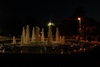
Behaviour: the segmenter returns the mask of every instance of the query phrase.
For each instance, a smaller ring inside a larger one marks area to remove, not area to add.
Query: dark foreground
[[[92,51],[79,53],[67,54],[62,54],[64,55],[58,54],[27,54],[21,53],[23,54],[19,53],[13,53],[15,54],[11,53],[8,53],[0,54],[0,63],[1,61],[2,65],[6,65],[6,63],[9,65],[14,66],[19,65],[19,64],[31,66],[31,65],[33,66],[37,66],[35,67],[40,66],[42,67],[47,66],[45,67],[52,66],[63,66],[70,67],[68,66],[81,67],[88,67],[86,66],[92,67],[90,66],[95,67],[100,67],[100,53],[99,55],[100,51],[100,46],[96,47],[91,50]]]

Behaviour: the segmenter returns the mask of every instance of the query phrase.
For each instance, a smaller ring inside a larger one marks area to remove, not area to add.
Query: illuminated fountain
[[[30,35],[29,31],[30,33],[29,29],[29,25],[26,26],[26,32],[24,26],[23,28],[21,38],[21,44],[20,42],[21,46],[31,43],[30,42]]]
[[[14,35],[13,37],[13,41],[12,44],[16,44],[16,40]]]
[[[26,44],[29,44],[30,42],[30,36],[29,25],[27,25],[26,29],[26,33],[25,40]]]
[[[52,44],[52,35],[51,24],[52,26],[51,21],[48,25],[48,35],[47,44],[50,45]]]
[[[44,29],[42,27],[41,37],[41,41],[44,42],[44,37],[45,39],[44,33]]]
[[[26,33],[25,35],[26,31],[25,33],[25,28],[23,27],[21,39],[21,44],[26,44],[26,39],[25,41],[26,37],[25,39]]]
[[[33,27],[31,39],[30,38],[30,34],[29,25],[26,26],[26,32],[24,27],[23,27],[21,39],[20,45],[23,46],[36,45],[42,45],[40,44],[45,45],[49,45],[50,46],[54,44],[65,44],[65,37],[63,36],[59,36],[59,31],[57,26],[56,30],[56,34],[55,39],[53,42],[52,35],[52,31],[51,27],[52,23],[49,23],[48,26],[48,36],[49,37],[45,38],[44,31],[43,27],[40,35],[40,28],[38,27]],[[35,29],[36,29],[36,30],[35,31]],[[46,39],[46,40],[45,41],[45,39]]]
[[[39,27],[33,27],[32,31],[32,35],[30,35],[30,32],[29,25],[26,26],[26,28],[24,27],[23,26],[22,33],[20,40],[22,40],[20,42],[20,46],[28,46],[41,45],[46,45],[51,46],[57,44],[65,44],[65,37],[64,36],[60,36],[59,34],[59,30],[58,27],[56,28],[55,37],[54,40],[52,36],[53,36],[52,34],[52,30],[51,25],[55,25],[54,24],[50,22],[48,25],[48,35],[46,39],[44,33],[44,28],[40,29]],[[12,44],[17,44],[16,41],[15,36],[13,36],[13,40]],[[40,33],[40,31],[41,31],[41,32]]]
[[[35,28],[33,26],[32,35],[31,42],[34,42],[35,40]]]
[[[61,44],[65,44],[65,36],[63,36],[62,35]]]

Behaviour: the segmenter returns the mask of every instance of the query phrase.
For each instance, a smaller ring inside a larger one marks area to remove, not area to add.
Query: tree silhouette
[[[84,34],[89,35],[97,35],[99,31],[100,34],[99,28],[100,29],[99,25],[100,27],[100,22],[99,24],[96,20],[95,22],[95,19],[91,18],[87,18],[86,13],[86,12],[82,6],[81,6],[77,8],[73,14],[72,17],[68,18],[62,20],[60,26],[59,24],[60,30],[60,31],[63,35],[63,32],[67,34],[68,35],[69,34],[73,35],[71,34],[78,34],[79,24],[78,17],[82,18],[81,19],[81,24],[82,32],[81,32],[84,36]]]
[[[75,10],[75,11],[73,15],[73,17],[77,17],[86,18],[86,12],[82,6],[81,6],[79,7]]]

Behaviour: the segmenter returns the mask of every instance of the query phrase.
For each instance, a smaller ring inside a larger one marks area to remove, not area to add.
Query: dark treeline
[[[98,22],[94,19],[90,17],[91,18],[87,18],[86,13],[82,7],[80,7],[76,9],[72,17],[66,18],[62,20],[61,19],[61,24],[57,25],[60,27],[60,31],[61,33],[60,34],[70,35],[74,35],[72,34],[77,35],[80,33],[78,32],[79,26],[79,22],[78,17],[82,18],[81,19],[81,24],[82,32],[81,33],[85,35],[96,35],[100,34],[100,30],[99,32],[100,27],[98,26],[100,26],[100,22]]]

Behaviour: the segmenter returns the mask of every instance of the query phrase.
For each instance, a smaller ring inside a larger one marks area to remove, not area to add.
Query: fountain
[[[13,41],[12,44],[16,44],[16,40],[14,35],[13,37]]]
[[[65,37],[63,36],[62,35],[61,44],[65,44]]]
[[[45,39],[44,33],[44,29],[42,27],[41,37],[41,41],[44,42],[44,37]]]
[[[28,46],[41,45],[41,46],[44,45],[51,46],[57,44],[65,44],[65,37],[64,36],[60,36],[59,33],[58,26],[56,29],[55,35],[56,34],[54,39],[56,40],[53,40],[52,35],[52,31],[51,26],[48,26],[48,34],[47,38],[45,38],[44,31],[43,27],[42,30],[38,27],[33,27],[32,32],[32,37],[30,34],[29,25],[27,25],[25,29],[23,26],[22,32],[20,44],[20,46]],[[13,39],[13,44],[16,44],[16,41],[14,36]],[[41,31],[41,32],[40,33],[40,31]],[[31,37],[30,38],[30,36],[31,36]]]
[[[48,28],[48,39],[47,39],[47,44],[50,45],[52,44],[52,30],[51,30],[51,25],[49,26],[49,28]],[[51,24],[51,23],[50,23]]]
[[[32,35],[31,42],[34,42],[35,40],[35,28],[33,26]]]
[[[29,44],[30,42],[30,36],[29,25],[27,25],[26,30],[26,37],[25,35],[26,44]]]
[[[25,41],[26,38],[25,37],[26,33],[25,35],[26,31],[25,33],[25,28],[23,27],[21,39],[21,44],[26,44],[26,39]]]

